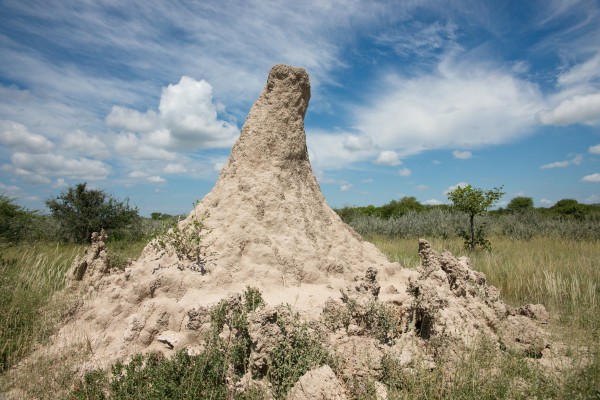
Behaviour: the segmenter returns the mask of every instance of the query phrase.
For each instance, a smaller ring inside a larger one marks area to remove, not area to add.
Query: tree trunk
[[[471,214],[470,217],[470,232],[471,236],[470,249],[473,250],[475,249],[475,243],[474,224],[474,214]]]

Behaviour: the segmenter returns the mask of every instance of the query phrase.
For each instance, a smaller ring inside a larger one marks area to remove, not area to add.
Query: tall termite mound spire
[[[385,257],[370,244],[363,241],[352,229],[345,225],[327,204],[312,171],[308,155],[304,125],[304,118],[310,98],[310,81],[305,69],[276,64],[270,71],[266,85],[251,109],[228,161],[212,191],[203,199],[189,218],[206,215],[206,226],[211,230],[206,241],[212,246],[211,271],[222,284],[251,280],[289,285],[323,282],[331,275],[348,276],[364,272],[368,266],[389,265]]]
[[[291,67],[284,65],[276,65],[270,71],[267,84],[259,98],[253,106],[242,129],[240,137],[232,150],[229,162],[223,171],[223,180],[235,175],[238,170],[258,169],[292,169],[301,168],[311,175],[304,129],[304,118],[310,98],[310,84],[308,75],[304,69]]]

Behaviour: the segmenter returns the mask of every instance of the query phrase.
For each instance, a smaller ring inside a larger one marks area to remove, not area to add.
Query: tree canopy
[[[474,221],[474,217],[482,213],[492,207],[505,193],[501,191],[502,187],[484,191],[483,189],[475,188],[470,185],[466,185],[455,189],[447,194],[448,199],[452,201],[455,208],[469,215],[469,222],[470,234],[463,233],[466,243],[471,250],[474,250],[477,244],[487,248],[491,247],[489,243],[484,237],[483,228],[479,229],[476,236]]]
[[[117,199],[101,190],[88,189],[86,183],[81,183],[67,189],[55,198],[47,199],[45,203],[53,216],[60,225],[61,240],[80,243],[90,242],[92,232],[97,232],[102,229],[115,230],[128,227],[139,220],[138,209],[129,205],[128,199],[122,201]]]

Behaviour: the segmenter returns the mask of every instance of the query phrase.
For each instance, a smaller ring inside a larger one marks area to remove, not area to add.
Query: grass
[[[430,240],[431,246],[439,251],[447,249],[457,256],[462,255],[468,256],[471,260],[473,268],[486,274],[488,282],[500,289],[504,300],[515,307],[527,303],[542,303],[565,325],[575,324],[589,332],[599,333],[600,327],[600,240],[587,240],[577,241],[552,237],[537,237],[527,240],[516,240],[504,237],[491,237],[493,252],[479,251],[471,252],[464,249],[462,240],[457,238],[446,239],[434,238]],[[410,269],[420,265],[417,250],[418,244],[416,240],[376,236],[367,239],[372,242],[393,261],[397,261]]]
[[[56,310],[46,305],[55,292],[63,287],[65,273],[76,255],[83,251],[81,246],[40,243],[31,245],[21,245],[2,249],[0,255],[0,302],[1,306],[0,331],[0,371],[4,371],[26,354],[34,343],[46,339],[51,332],[57,315]]]

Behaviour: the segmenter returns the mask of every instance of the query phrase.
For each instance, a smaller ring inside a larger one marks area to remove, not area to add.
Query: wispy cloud
[[[472,152],[468,151],[460,151],[456,150],[452,152],[452,154],[455,159],[459,159],[463,160],[466,159],[470,159],[472,156]]]
[[[405,77],[395,73],[387,75],[380,83],[377,94],[367,106],[359,106],[355,111],[356,119],[355,126],[371,138],[375,144],[383,148],[392,148],[401,155],[414,154],[427,150],[461,146],[478,147],[510,142],[531,132],[534,125],[533,115],[541,107],[542,97],[535,84],[514,77],[508,72],[485,65],[470,65],[465,69],[454,57],[448,57],[441,62],[434,73],[415,77]]]
[[[394,151],[387,150],[385,151],[380,152],[377,158],[374,162],[377,164],[392,166],[395,166],[403,164],[402,163],[399,158],[397,153]]]
[[[569,160],[554,162],[547,164],[541,166],[540,168],[543,169],[564,168],[573,165],[577,166],[582,164],[583,159],[583,155],[579,154],[577,154],[573,156],[571,160]]]

